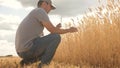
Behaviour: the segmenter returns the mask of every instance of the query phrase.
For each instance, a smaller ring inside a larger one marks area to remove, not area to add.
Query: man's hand
[[[61,23],[57,24],[56,27],[60,29],[62,27],[61,24]]]
[[[51,22],[47,23],[46,22],[42,22],[43,26],[47,28],[47,30],[51,33],[63,34],[67,33],[71,32],[70,33],[79,31],[76,29],[78,28],[72,27],[71,27],[68,29],[62,29],[61,27],[61,23],[57,24],[57,26],[55,28]]]
[[[79,31],[76,29],[78,28],[72,27],[70,27],[69,30],[70,33],[75,32]]]

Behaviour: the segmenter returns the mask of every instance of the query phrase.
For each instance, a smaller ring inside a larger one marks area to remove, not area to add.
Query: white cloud
[[[22,5],[26,7],[31,7],[32,6],[36,7],[37,5],[38,0],[16,0],[20,2],[21,2]]]
[[[15,9],[19,9],[23,7],[22,6],[21,3],[16,0],[0,0],[0,6],[3,6]]]
[[[10,42],[14,42],[15,38],[15,33],[19,23],[20,23],[21,20],[19,16],[10,15],[6,15],[0,14],[0,22],[1,20],[0,25],[0,40],[4,40]]]
[[[57,9],[51,12],[51,14],[58,14],[62,16],[76,16],[80,14],[82,14],[86,11],[88,7],[96,7],[98,4],[97,0],[90,0],[92,1],[86,0],[52,0],[54,4],[55,4]],[[37,3],[38,0],[17,0],[21,2],[23,6],[28,7],[32,6],[36,7]]]
[[[9,42],[14,42],[15,40],[15,33],[17,32],[10,30],[0,30],[0,40],[5,40]]]
[[[0,55],[7,55],[11,54],[12,55],[16,55],[15,48],[15,43],[14,45],[15,41],[15,36],[16,30],[18,26],[18,25],[21,21],[20,14],[24,13],[22,11],[21,13],[21,9],[23,9],[23,7],[19,1],[15,0],[0,0],[0,10],[1,8],[0,15]],[[16,11],[19,11],[20,9],[20,12],[17,13]]]
[[[16,30],[17,27],[21,20],[19,16],[10,15],[6,15],[0,14],[0,22],[1,20],[0,25],[0,30]]]
[[[15,49],[14,43],[6,41],[7,40],[0,40],[0,56],[3,55],[1,56],[10,55],[15,55],[16,56],[17,55]]]
[[[15,40],[15,36],[16,30],[18,26],[18,24],[19,24],[21,20],[19,16],[9,15],[0,14],[0,55],[10,55],[8,54],[12,55],[10,54],[15,55],[17,55],[15,51],[15,45],[14,44]]]

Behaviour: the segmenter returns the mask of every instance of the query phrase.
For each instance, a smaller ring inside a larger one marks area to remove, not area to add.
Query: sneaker
[[[40,63],[38,67],[39,68],[48,68],[50,67],[46,64],[44,64]]]
[[[24,68],[24,65],[29,65],[31,64],[23,59],[20,61],[20,67],[23,68]]]
[[[38,66],[38,68],[42,68],[42,64],[40,63]]]
[[[23,68],[24,66],[25,65],[23,60],[21,60],[20,63],[20,67]]]

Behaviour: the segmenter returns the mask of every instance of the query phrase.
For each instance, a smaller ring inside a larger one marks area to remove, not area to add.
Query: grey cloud
[[[9,24],[5,24],[4,22],[2,23],[0,23],[0,30],[12,30],[11,26]]]
[[[5,19],[1,17],[0,18],[0,22],[1,20],[0,25],[0,30],[16,30],[12,27],[15,26],[19,25],[16,23],[9,23],[9,21],[7,22],[2,21]]]
[[[13,30],[12,26],[13,25],[6,22],[1,22],[0,25],[0,30]],[[1,19],[0,17],[0,21],[3,21]]]
[[[13,34],[8,34],[4,36],[1,36],[0,34],[0,40],[7,40],[9,42],[14,42],[15,40],[15,33]]]
[[[17,25],[15,24],[13,24],[5,22],[0,22],[0,34],[1,32],[0,36],[0,40],[7,40],[9,42],[14,42],[15,30],[14,28],[13,30],[13,25]],[[5,33],[4,34],[4,32],[5,32]],[[3,35],[4,35],[4,36],[3,37]]]
[[[61,2],[60,3],[56,1],[56,3],[55,3],[57,7],[58,8],[54,11],[51,12],[59,14],[63,16],[76,16],[76,15],[85,13],[85,10],[86,12],[88,7],[96,6],[97,5],[97,1],[95,0],[87,1],[89,0],[68,0],[70,1],[66,0]]]
[[[2,17],[0,17],[0,22],[1,20],[0,25],[0,30],[11,30],[11,26],[5,22],[3,22],[4,18]]]
[[[32,6],[36,7],[37,5],[38,0],[19,0],[17,1],[21,2],[22,5],[26,7],[28,7]]]
[[[88,7],[93,7],[94,5],[94,7],[98,4],[97,0],[90,0],[92,1],[86,0],[53,0],[53,2],[56,6],[57,9],[53,11],[51,11],[51,14],[58,14],[62,16],[76,16],[76,15],[85,13],[85,10],[86,12]],[[19,1],[23,4],[22,5],[27,7],[30,6],[34,6],[34,8],[37,4],[37,1],[39,0],[17,0]]]
[[[5,22],[1,22],[3,23],[0,23],[0,30],[15,30],[12,28],[12,24],[9,24]]]

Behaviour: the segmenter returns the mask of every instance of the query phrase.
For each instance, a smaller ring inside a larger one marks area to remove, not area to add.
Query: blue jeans
[[[25,52],[18,53],[18,55],[22,58],[24,59],[22,60],[26,60],[27,63],[32,63],[37,61],[41,61],[41,63],[45,64],[49,64],[51,61],[54,55],[59,44],[61,40],[61,38],[59,34],[49,34],[49,35],[42,37],[38,37],[33,40],[33,45],[30,50],[29,50]]]

